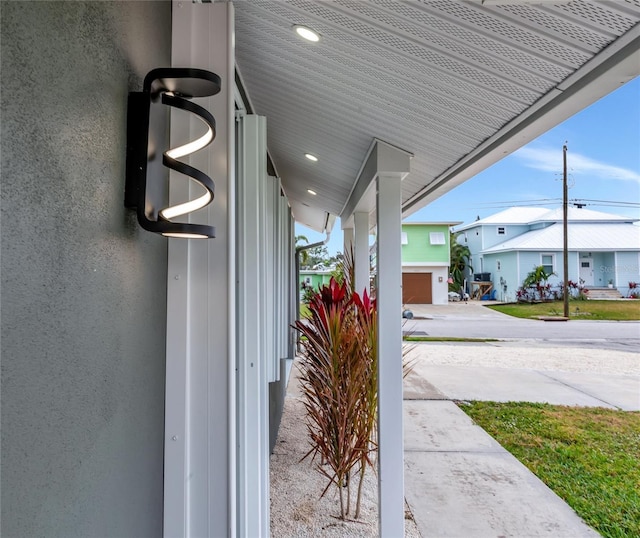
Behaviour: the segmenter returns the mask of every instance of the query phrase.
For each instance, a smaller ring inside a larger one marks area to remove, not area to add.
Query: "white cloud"
[[[606,179],[615,179],[638,182],[640,183],[640,173],[631,169],[616,166],[601,162],[576,153],[570,152],[568,155],[568,171],[573,174],[588,175],[592,177]],[[524,147],[514,153],[515,157],[525,161],[525,165],[531,168],[549,172],[562,173],[563,164],[562,161],[562,152],[556,149],[544,148],[536,148]]]

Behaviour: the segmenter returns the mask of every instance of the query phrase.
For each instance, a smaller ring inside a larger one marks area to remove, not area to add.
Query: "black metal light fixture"
[[[127,155],[125,195],[125,207],[136,210],[139,224],[145,229],[169,237],[196,238],[215,238],[215,228],[208,225],[174,222],[174,218],[187,214],[207,206],[214,199],[214,183],[208,175],[190,165],[178,160],[209,145],[216,136],[215,118],[205,109],[188,99],[216,95],[221,89],[221,80],[219,76],[206,70],[186,68],[158,68],[149,72],[145,78],[142,92],[130,92],[128,103]],[[168,145],[169,107],[173,107],[192,113],[202,121],[207,131],[197,139],[177,147],[164,150]],[[196,198],[168,206],[168,182],[169,168],[186,176],[202,188],[202,194]]]

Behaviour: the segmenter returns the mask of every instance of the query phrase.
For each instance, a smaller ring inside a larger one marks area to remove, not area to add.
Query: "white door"
[[[588,287],[593,286],[594,282],[593,262],[593,258],[580,258],[579,261],[580,265],[579,272],[579,276],[582,281],[584,281],[584,285]]]

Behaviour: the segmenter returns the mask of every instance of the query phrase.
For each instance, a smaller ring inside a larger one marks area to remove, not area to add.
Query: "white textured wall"
[[[1,2],[2,123],[2,537],[124,537],[161,536],[162,528],[163,414],[166,307],[166,240],[139,229],[133,214],[123,208],[127,91],[140,89],[145,72],[170,62],[170,3],[141,2]]]

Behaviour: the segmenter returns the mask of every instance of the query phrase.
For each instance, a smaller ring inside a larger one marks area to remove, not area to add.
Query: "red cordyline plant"
[[[308,430],[312,447],[307,455],[321,456],[316,469],[330,480],[322,494],[323,496],[333,483],[339,489],[340,516],[343,520],[350,514],[352,475],[357,474],[359,479],[354,517],[359,518],[363,478],[367,465],[372,465],[371,453],[376,450],[375,433],[377,402],[376,305],[365,292],[362,297],[351,290],[351,272],[346,263],[344,280],[341,285],[334,277],[313,296],[309,304],[310,317],[296,322],[295,327],[303,336],[300,366],[302,391],[305,397]]]

